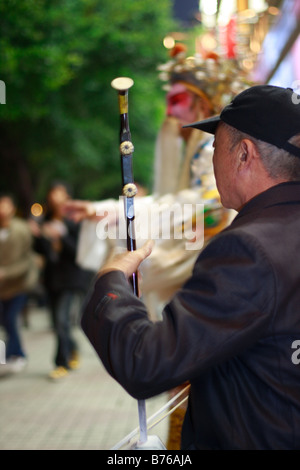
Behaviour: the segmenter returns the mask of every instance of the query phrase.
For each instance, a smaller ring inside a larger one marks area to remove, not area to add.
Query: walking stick
[[[134,83],[132,79],[125,77],[120,77],[115,79],[111,82],[111,86],[118,91],[120,119],[120,148],[123,190],[122,191],[124,198],[124,208],[127,231],[127,251],[134,251],[136,248],[135,230],[134,221],[135,217],[134,206],[134,197],[137,193],[137,189],[134,183],[132,157],[134,147],[131,141],[131,134],[129,126],[128,107],[128,90],[132,87]],[[139,423],[140,429],[140,443],[145,443],[147,440],[147,426],[145,400],[138,400]],[[132,274],[131,282],[134,294],[139,297],[138,282],[138,272]]]
[[[128,90],[132,87],[134,83],[132,79],[125,77],[120,77],[115,79],[111,82],[111,86],[118,91],[120,119],[120,150],[123,188],[122,193],[124,197],[124,208],[127,230],[127,251],[133,251],[136,249],[135,228],[134,221],[135,217],[134,206],[134,197],[137,193],[137,189],[134,183],[132,157],[134,147],[131,141],[131,134],[129,125],[128,108]],[[138,400],[139,429],[140,437],[139,442],[132,447],[134,450],[145,449],[165,449],[164,445],[157,436],[147,436],[147,429],[146,406],[145,400]],[[134,294],[139,297],[138,280],[138,272],[132,274],[131,282]]]

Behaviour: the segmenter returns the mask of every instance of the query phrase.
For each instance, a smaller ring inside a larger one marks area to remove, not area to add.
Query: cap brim
[[[217,127],[221,120],[220,121],[220,116],[216,116],[214,117],[187,125],[183,126],[183,128],[188,128],[190,127],[202,130],[203,131],[211,134],[215,134]]]

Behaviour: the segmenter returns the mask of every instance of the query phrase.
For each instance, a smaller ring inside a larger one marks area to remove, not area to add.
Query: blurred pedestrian
[[[19,317],[26,303],[28,293],[36,284],[38,277],[38,267],[35,260],[35,256],[32,247],[32,236],[27,222],[16,216],[16,206],[14,198],[11,194],[4,192],[0,194],[0,303],[2,320],[5,331],[7,335],[6,354],[6,364],[0,365],[0,373],[15,372],[21,371],[25,366],[27,362],[26,354],[22,343],[19,326]]]
[[[45,257],[44,284],[47,292],[57,344],[54,360],[55,368],[50,372],[49,377],[55,380],[66,376],[70,369],[77,369],[79,365],[79,352],[77,343],[73,335],[73,328],[79,315],[82,302],[94,273],[80,268],[76,263],[76,257],[79,229],[80,225],[64,218],[62,208],[70,196],[70,190],[64,182],[56,181],[50,187],[46,196],[47,202],[46,215],[42,224],[34,229],[35,237],[35,250]]]

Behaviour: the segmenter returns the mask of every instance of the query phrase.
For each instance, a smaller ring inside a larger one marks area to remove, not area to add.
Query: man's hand
[[[136,272],[141,262],[145,259],[151,254],[154,244],[153,240],[149,240],[140,248],[134,251],[128,251],[124,253],[116,255],[106,262],[98,273],[98,278],[110,271],[118,270],[123,271],[127,279],[134,273]]]

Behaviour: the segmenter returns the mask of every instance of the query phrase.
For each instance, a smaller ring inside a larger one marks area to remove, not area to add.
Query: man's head
[[[241,93],[227,106],[223,110],[220,115],[206,120],[190,124],[190,126],[210,133],[215,134],[215,144],[214,165],[217,183],[223,205],[238,209],[252,197],[266,189],[280,182],[300,179],[300,97],[291,90],[268,85],[260,85],[249,88]]]
[[[218,124],[223,122],[255,138],[273,145],[297,156],[300,157],[300,149],[292,145],[288,140],[300,132],[300,97],[290,88],[285,88],[269,85],[258,85],[249,88],[242,92],[233,99],[232,102],[223,109],[220,115],[200,122],[191,124],[186,127],[192,127],[200,129],[210,133],[215,134]]]
[[[16,209],[14,198],[10,193],[2,192],[4,193],[0,193],[0,227],[8,227],[10,224],[10,222],[14,215],[15,215]]]
[[[54,181],[51,185],[47,193],[47,201],[49,212],[58,217],[62,217],[64,213],[64,204],[70,199],[70,195],[71,191],[66,183],[58,181]]]

